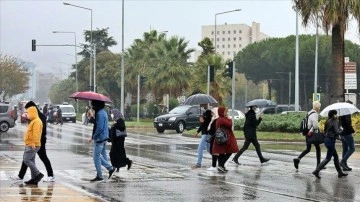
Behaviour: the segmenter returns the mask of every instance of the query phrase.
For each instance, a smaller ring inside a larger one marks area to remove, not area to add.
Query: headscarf
[[[212,123],[218,118],[218,107],[214,107],[214,109],[213,107],[211,111],[214,115],[212,117],[211,121],[208,126],[207,130],[210,131]]]
[[[113,115],[113,120],[116,121],[120,118],[124,119],[123,118],[123,117],[122,113],[117,109],[115,108],[111,110],[111,114]]]
[[[221,105],[218,109],[218,113],[219,117],[225,117],[225,112],[227,108],[222,106]]]

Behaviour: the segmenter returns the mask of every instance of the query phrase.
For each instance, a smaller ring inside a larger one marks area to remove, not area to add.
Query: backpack
[[[302,135],[306,136],[308,133],[310,129],[308,129],[308,119],[311,114],[315,113],[316,112],[311,112],[311,113],[306,115],[302,120],[300,124],[300,128],[299,129],[300,133],[302,133]]]

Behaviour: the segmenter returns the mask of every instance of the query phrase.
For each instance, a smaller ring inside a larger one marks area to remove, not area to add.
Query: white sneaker
[[[47,177],[49,178],[43,180],[43,182],[55,182],[55,177],[51,176]]]
[[[16,182],[21,182],[24,180],[22,179],[17,176],[10,176],[10,179]]]
[[[210,167],[206,169],[208,170],[206,171],[216,171],[218,169],[215,167]]]

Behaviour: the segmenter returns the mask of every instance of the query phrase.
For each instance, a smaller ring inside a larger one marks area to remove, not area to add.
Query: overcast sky
[[[109,27],[109,33],[119,44],[110,49],[114,52],[121,53],[121,31],[122,5],[121,0],[105,1],[90,1],[28,0],[0,0],[0,50],[2,54],[18,57],[26,61],[35,63],[40,70],[59,69],[67,70],[68,64],[74,64],[74,47],[38,47],[36,52],[31,52],[31,40],[36,39],[38,45],[66,44],[74,44],[74,34],[53,34],[52,30],[76,32],[77,43],[84,43],[83,31],[91,29],[91,11],[62,4],[65,2],[93,9],[93,30]],[[229,13],[217,16],[217,24],[239,24],[244,23],[250,26],[252,22],[260,22],[260,31],[272,37],[284,37],[295,34],[296,15],[292,8],[292,0],[220,0],[195,0],[191,1],[179,0],[125,0],[125,49],[129,47],[135,38],[142,38],[142,34],[152,29],[160,31],[167,31],[168,36],[176,35],[184,38],[189,41],[190,47],[198,49],[197,43],[201,40],[201,25],[214,25],[215,14],[221,12],[237,9],[243,9],[239,12]],[[352,21],[349,26],[349,30],[346,35],[347,39],[359,44],[358,26]],[[299,17],[299,34],[315,34],[314,26],[306,29],[301,26]]]

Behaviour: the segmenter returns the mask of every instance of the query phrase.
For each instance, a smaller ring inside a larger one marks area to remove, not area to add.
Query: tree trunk
[[[329,87],[329,93],[330,103],[343,102],[344,100],[344,45],[344,34],[339,23],[332,28],[332,64],[330,73],[329,78],[330,78]]]

